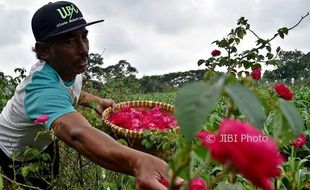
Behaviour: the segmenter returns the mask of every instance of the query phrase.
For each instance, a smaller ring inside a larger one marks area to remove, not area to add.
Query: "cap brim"
[[[98,23],[105,21],[103,20],[99,20],[95,21],[79,25],[68,29],[54,34],[47,37],[43,40],[46,40],[50,38],[58,36],[72,31],[77,30],[84,27]]]

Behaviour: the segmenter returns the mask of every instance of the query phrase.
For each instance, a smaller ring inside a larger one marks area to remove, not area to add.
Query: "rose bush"
[[[307,158],[297,159],[294,154],[285,152],[284,156],[282,150],[290,147],[291,139],[299,136],[304,130],[304,119],[293,101],[283,101],[293,99],[294,94],[285,84],[277,84],[273,87],[279,97],[273,96],[274,92],[265,84],[261,85],[262,73],[262,65],[274,65],[278,63],[277,57],[282,49],[276,47],[276,52],[273,52],[270,42],[277,37],[283,38],[306,17],[309,13],[293,27],[289,28],[285,27],[281,28],[270,38],[264,39],[252,30],[247,20],[243,16],[238,20],[237,27],[221,40],[212,42],[225,51],[216,49],[211,52],[212,58],[198,60],[198,65],[206,65],[205,82],[201,81],[186,85],[180,89],[176,98],[175,109],[175,115],[180,127],[180,131],[185,140],[178,151],[170,162],[171,168],[174,172],[174,179],[179,175],[189,182],[198,177],[203,178],[210,189],[224,190],[233,189],[254,189],[258,187],[264,190],[282,189],[296,189],[305,186],[305,181],[310,178],[305,177],[307,171],[303,166]],[[257,38],[255,47],[239,52],[237,47],[247,33],[251,33]],[[216,72],[216,68],[225,66],[227,73]],[[224,111],[218,109],[218,103],[222,106]],[[301,145],[302,137],[295,144]],[[216,119],[210,117],[217,114]],[[302,176],[297,181],[296,176]],[[239,177],[238,172],[245,178]]]

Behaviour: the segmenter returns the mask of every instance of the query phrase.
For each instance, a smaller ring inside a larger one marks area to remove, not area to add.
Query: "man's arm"
[[[165,176],[165,172],[168,166],[163,160],[148,154],[127,147],[120,144],[108,135],[90,125],[88,121],[80,114],[76,112],[72,112],[62,116],[55,120],[52,125],[52,128],[56,137],[75,149],[80,153],[97,164],[107,169],[126,174],[136,176],[136,189],[139,190],[145,189],[156,190],[167,190],[164,186],[159,183],[159,180]]]
[[[101,98],[99,97],[89,93],[82,90],[80,95],[79,102],[80,105],[88,107],[91,107],[92,102],[95,102],[97,106],[96,108],[96,112],[99,114],[102,114],[103,110],[108,107],[111,107],[115,105],[115,102],[113,101],[114,100]]]

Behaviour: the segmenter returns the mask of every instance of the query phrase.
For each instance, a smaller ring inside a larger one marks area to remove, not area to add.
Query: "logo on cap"
[[[74,4],[70,2],[66,1],[58,1],[53,3],[51,2],[43,6],[36,11],[32,18],[32,28],[36,41],[44,41],[52,37],[59,35],[85,27],[94,24],[104,21],[103,20],[99,20],[87,23],[83,17],[83,15],[79,8]]]
[[[71,21],[72,16],[74,12],[77,13],[79,12],[79,9],[72,4],[69,6],[62,7],[56,10],[59,12],[59,13],[61,17],[62,18],[64,19],[68,17],[69,16],[71,17],[69,18]]]
[[[70,23],[83,19],[83,17],[81,13],[80,13],[78,8],[72,4],[65,6],[55,9],[57,10],[59,14],[62,19],[62,21],[56,25],[57,28],[61,27]]]

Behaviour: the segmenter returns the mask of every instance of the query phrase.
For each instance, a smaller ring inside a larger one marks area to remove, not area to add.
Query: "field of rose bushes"
[[[229,165],[223,164],[223,161],[212,152],[216,149],[205,136],[214,133],[214,137],[219,136],[220,133],[216,133],[220,126],[225,128],[228,124],[236,127],[240,127],[250,135],[254,134],[259,135],[268,134],[270,137],[274,135],[275,129],[274,121],[275,113],[271,112],[267,115],[262,132],[253,129],[247,124],[243,123],[246,119],[246,115],[235,110],[233,114],[235,119],[223,122],[223,117],[227,111],[227,104],[224,97],[219,98],[208,118],[203,124],[202,130],[207,130],[211,133],[202,133],[198,136],[201,141],[197,139],[192,142],[193,147],[189,148],[184,137],[174,133],[146,134],[145,146],[152,147],[169,152],[173,149],[175,153],[169,162],[171,167],[184,167],[183,171],[178,174],[188,181],[191,177],[194,181],[191,190],[214,189],[218,190],[222,189],[249,190],[259,189],[253,183],[253,178],[257,173],[251,174],[247,177],[239,171],[246,170],[251,171],[252,167],[243,168],[241,165],[239,169],[234,168],[234,164]],[[310,145],[309,141],[310,129],[310,88],[305,86],[289,85],[287,85],[293,94],[291,101],[296,107],[303,119],[302,135],[298,138],[277,139],[273,137],[278,145],[275,145],[282,156],[275,154],[275,149],[268,150],[260,149],[259,151],[244,142],[245,146],[238,145],[238,148],[249,155],[254,155],[248,164],[271,171],[274,166],[272,163],[282,163],[278,165],[279,171],[270,181],[273,189],[284,190],[294,189],[299,190],[305,190],[310,189]],[[133,177],[112,172],[99,167],[86,160],[69,147],[62,145],[61,152],[61,172],[59,178],[55,178],[54,184],[56,189],[88,189],[133,190],[135,189]],[[149,100],[169,103],[175,105],[180,92],[171,92],[167,93],[135,94],[128,94],[126,100]],[[95,126],[99,128],[102,126],[102,120],[98,118],[93,110],[89,109],[79,108],[83,115]],[[264,84],[260,87],[264,90],[260,93],[272,98],[278,98],[279,96],[274,88],[274,84],[269,83],[268,87]],[[256,160],[260,155],[265,155],[266,159]],[[168,184],[163,178],[162,183]],[[236,164],[241,160],[236,159]],[[123,140],[119,142],[126,144]],[[248,145],[251,149],[246,149]],[[237,120],[242,121],[238,124]],[[230,162],[234,163],[234,159]]]
[[[155,147],[160,151],[175,151],[173,156],[169,161],[171,167],[188,182],[192,181],[191,183],[193,188],[187,188],[193,190],[214,189],[218,190],[223,189],[237,189],[252,190],[260,188],[265,189],[274,189],[283,190],[294,189],[299,190],[310,189],[310,145],[309,141],[310,129],[310,87],[291,85],[287,84],[284,88],[286,93],[280,92],[276,84],[270,84],[256,87],[261,88],[260,94],[267,97],[265,99],[280,99],[287,98],[289,102],[296,105],[296,109],[303,119],[302,127],[299,134],[295,137],[286,134],[291,133],[288,126],[282,126],[275,121],[275,112],[271,111],[267,114],[262,129],[256,128],[247,121],[247,116],[239,111],[233,110],[230,119],[223,120],[227,110],[227,102],[224,97],[219,98],[208,118],[203,122],[203,126],[197,136],[189,146],[185,136],[188,135],[187,129],[181,130],[182,135],[173,133],[145,134],[145,138],[144,145],[149,148]],[[104,170],[100,170],[105,176],[100,183],[101,187],[113,189],[123,189],[134,190],[134,178]],[[182,88],[179,92],[145,94],[128,95],[126,100],[149,100],[170,103],[177,106],[179,97],[182,96]],[[163,178],[162,183],[167,185],[167,181]],[[190,125],[188,130],[195,130]],[[282,129],[276,129],[275,127],[285,127]],[[196,121],[192,118],[191,123]],[[177,167],[181,172],[175,170]],[[127,143],[120,140],[121,143]]]

